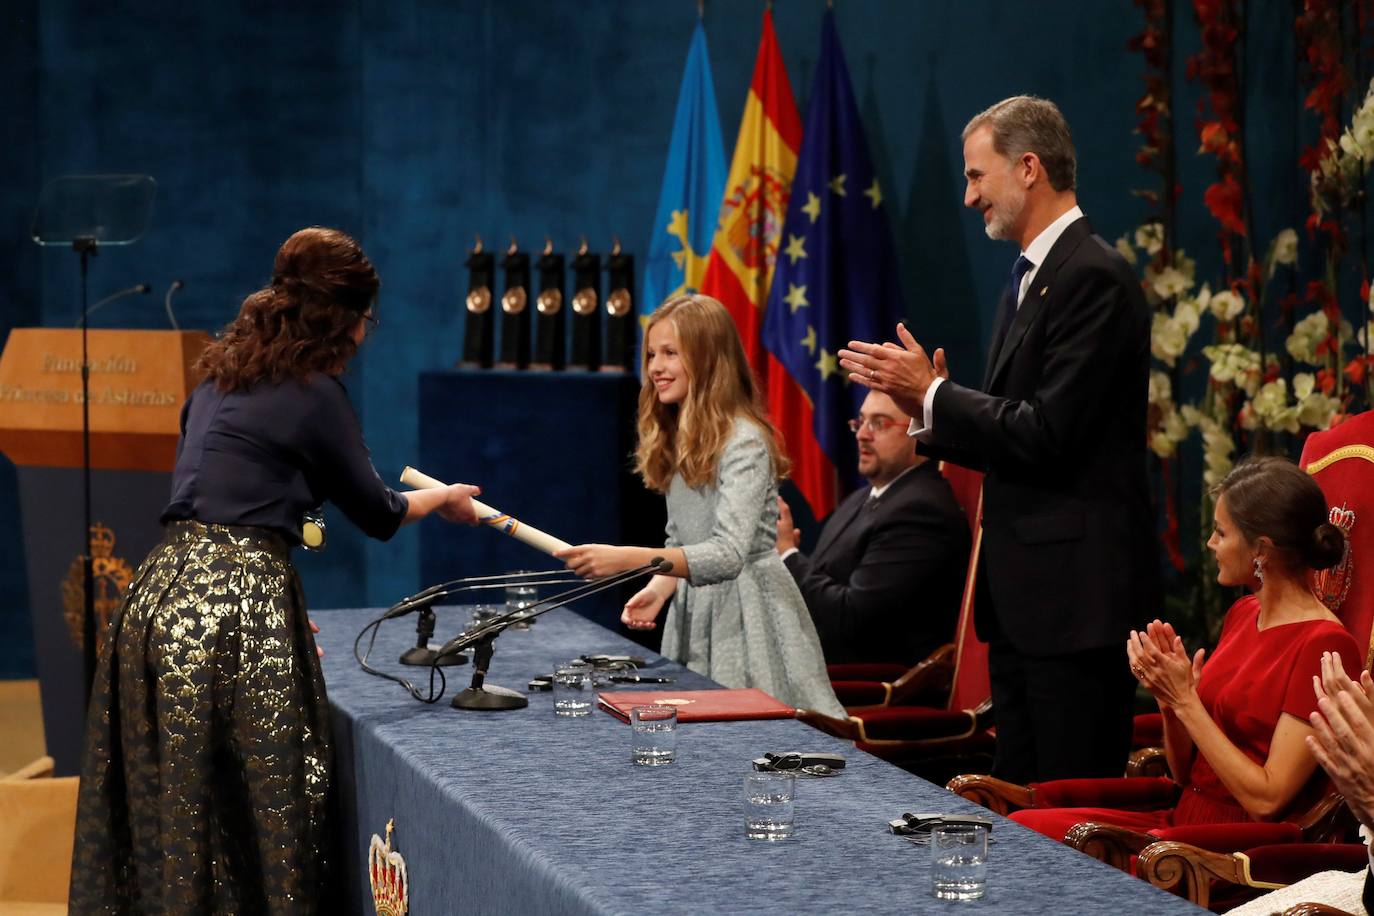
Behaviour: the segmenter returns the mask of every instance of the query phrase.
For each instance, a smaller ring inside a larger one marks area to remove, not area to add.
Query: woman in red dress
[[[1309,476],[1284,458],[1259,458],[1242,462],[1218,485],[1214,530],[1207,544],[1216,557],[1220,585],[1248,587],[1253,593],[1238,600],[1229,611],[1216,649],[1204,666],[1205,649],[1190,658],[1171,626],[1156,620],[1143,632],[1132,631],[1127,647],[1132,672],[1156,699],[1164,719],[1165,750],[1171,774],[1183,790],[1175,808],[1143,812],[1095,808],[1028,809],[1012,815],[1017,822],[1061,841],[1073,824],[1090,821],[1144,831],[1168,826],[1282,819],[1291,811],[1301,811],[1325,783],[1304,740],[1313,731],[1308,719],[1316,704],[1312,678],[1320,675],[1322,654],[1330,652],[1350,660],[1364,657],[1351,635],[1315,595],[1312,571],[1336,565],[1344,553],[1344,535],[1327,520],[1326,499]]]

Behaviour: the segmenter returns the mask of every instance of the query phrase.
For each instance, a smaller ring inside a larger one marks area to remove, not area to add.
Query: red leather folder
[[[641,690],[604,692],[597,694],[601,707],[623,721],[628,721],[631,707],[647,705],[671,705],[677,708],[679,722],[751,720],[795,717],[796,710],[759,689],[754,688],[732,689],[723,688],[704,690]]]

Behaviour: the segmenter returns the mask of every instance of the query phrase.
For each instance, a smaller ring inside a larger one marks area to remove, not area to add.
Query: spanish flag
[[[762,34],[749,91],[717,221],[716,231],[701,291],[721,301],[734,319],[756,377],[766,391],[769,357],[762,342],[763,313],[768,297],[802,137],[801,120],[783,62],[769,9],[764,12]]]

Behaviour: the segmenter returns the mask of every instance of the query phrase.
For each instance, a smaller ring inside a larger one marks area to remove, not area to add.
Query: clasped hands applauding
[[[1362,825],[1374,832],[1374,681],[1368,671],[1362,671],[1358,681],[1352,681],[1345,673],[1339,653],[1326,653],[1322,657],[1320,678],[1313,676],[1313,686],[1318,698],[1317,709],[1308,717],[1314,732],[1306,738],[1307,746]]]
[[[920,417],[926,392],[936,378],[949,378],[944,349],[938,347],[931,358],[904,325],[899,323],[895,329],[902,346],[889,342],[879,344],[853,340],[838,353],[841,367],[848,371],[850,380],[891,396],[900,408],[911,416]]]
[[[1162,706],[1173,709],[1198,700],[1197,685],[1200,679],[1206,649],[1199,649],[1190,659],[1173,627],[1156,619],[1149,624],[1144,632],[1132,630],[1127,643],[1127,651],[1131,672]]]

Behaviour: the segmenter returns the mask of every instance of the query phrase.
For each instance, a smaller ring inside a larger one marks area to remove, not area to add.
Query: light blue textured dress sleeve
[[[738,423],[720,458],[717,477],[718,499],[715,518],[707,540],[683,546],[688,568],[688,582],[692,585],[707,585],[732,580],[739,575],[751,553],[751,546],[774,483],[774,475],[770,455],[759,430],[751,423]]]

